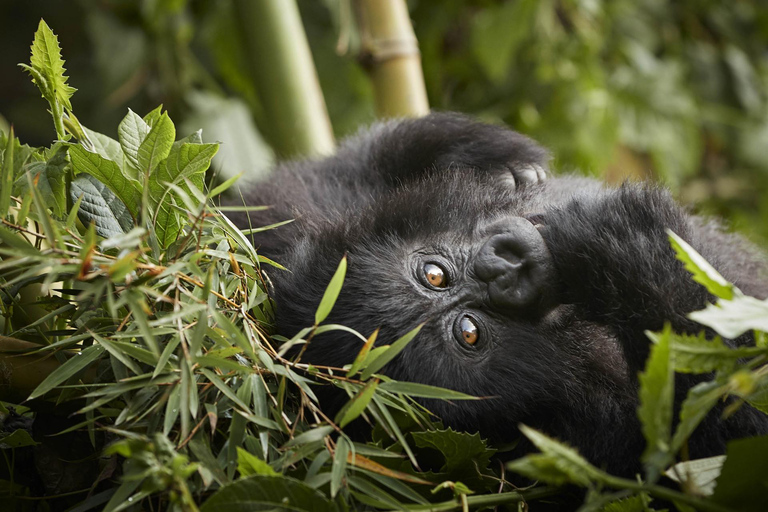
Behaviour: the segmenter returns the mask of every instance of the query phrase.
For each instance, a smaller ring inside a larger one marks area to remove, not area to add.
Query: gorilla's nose
[[[555,271],[551,256],[543,239],[534,225],[524,218],[514,217],[492,226],[491,235],[481,248],[476,257],[474,268],[477,277],[487,284],[491,305],[500,309],[509,309],[532,310],[543,313],[550,306],[554,292]]]

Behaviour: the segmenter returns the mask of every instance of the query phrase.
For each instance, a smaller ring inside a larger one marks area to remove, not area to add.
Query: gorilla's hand
[[[621,337],[624,341],[641,339],[646,346],[643,330],[660,330],[668,320],[677,331],[697,332],[702,328],[685,318],[686,313],[705,307],[709,297],[705,289],[691,280],[690,275],[671,249],[666,229],[670,229],[685,239],[689,239],[691,230],[686,216],[665,191],[647,186],[625,185],[618,189],[608,190],[592,199],[580,198],[545,215],[540,231],[550,251],[561,286],[561,302],[576,304],[589,319],[615,327],[624,333]],[[642,365],[648,347],[625,347],[625,352],[632,363]]]

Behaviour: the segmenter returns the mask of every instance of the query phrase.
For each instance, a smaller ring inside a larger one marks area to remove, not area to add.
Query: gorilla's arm
[[[694,282],[672,250],[665,230],[669,228],[706,255],[709,251],[698,235],[696,225],[665,191],[647,186],[625,185],[615,190],[608,190],[592,199],[580,199],[547,214],[541,233],[550,249],[562,288],[563,302],[575,304],[590,319],[616,328],[627,360],[634,373],[643,367],[648,354],[649,343],[644,330],[660,330],[667,320],[677,332],[697,333],[703,328],[685,317],[688,312],[704,308],[711,298],[704,287]]]
[[[504,187],[515,187],[544,180],[547,170],[548,154],[545,149],[526,137],[503,127],[480,123],[460,114],[450,113],[433,113],[420,118],[379,123],[342,142],[335,155],[323,159],[289,162],[278,166],[268,180],[243,187],[243,198],[233,197],[226,203],[270,206],[269,210],[251,213],[232,213],[228,215],[240,229],[265,225],[293,218],[299,219],[296,223],[260,234],[254,241],[266,255],[277,256],[302,228],[302,222],[338,221],[350,210],[359,210],[391,191],[422,179],[426,174],[450,172],[454,169],[473,169],[478,172],[498,175]]]

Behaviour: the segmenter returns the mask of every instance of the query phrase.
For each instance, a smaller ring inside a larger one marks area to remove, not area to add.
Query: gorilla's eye
[[[464,342],[470,345],[474,345],[478,340],[479,336],[478,329],[477,325],[473,319],[468,316],[461,317],[459,324],[459,328],[461,337]]]
[[[439,266],[433,263],[426,263],[423,268],[424,275],[428,283],[433,286],[439,288],[445,288],[448,284],[448,280],[443,269]]]

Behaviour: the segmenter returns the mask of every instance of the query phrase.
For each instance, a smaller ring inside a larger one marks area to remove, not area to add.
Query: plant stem
[[[429,110],[418,45],[410,20],[405,0],[355,0],[354,6],[361,39],[361,60],[372,78],[375,94],[376,113],[380,117],[415,117],[427,114]]]
[[[533,500],[555,495],[560,491],[555,488],[543,487],[521,492],[507,492],[466,497],[466,504],[470,507],[477,508],[477,507],[497,505],[507,503],[518,503],[525,500]],[[439,512],[455,510],[459,510],[463,508],[462,500],[457,498],[449,501],[425,505],[418,505],[406,508],[409,511],[422,511]]]
[[[234,0],[233,5],[245,53],[249,56],[248,69],[253,83],[263,105],[269,126],[262,127],[277,154],[282,157],[329,154],[333,151],[335,144],[330,122],[306,37],[295,0]]]
[[[605,475],[603,482],[607,485],[619,489],[629,489],[635,491],[647,492],[653,496],[671,501],[683,503],[703,512],[729,512],[732,510],[722,506],[713,502],[658,485],[652,484],[643,484],[630,480],[608,475]]]

